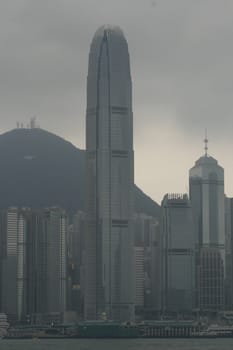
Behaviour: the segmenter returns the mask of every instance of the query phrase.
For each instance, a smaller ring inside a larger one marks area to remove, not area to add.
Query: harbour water
[[[44,340],[40,339],[26,340],[4,340],[0,340],[0,349],[3,350],[233,350],[233,339],[156,339],[134,339],[120,340],[98,339],[100,340],[92,339],[78,339]]]

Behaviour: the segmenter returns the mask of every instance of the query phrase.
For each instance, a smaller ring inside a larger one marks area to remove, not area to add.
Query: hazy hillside
[[[0,136],[0,207],[15,206],[26,206],[34,208],[49,206],[61,206],[68,209],[83,209],[84,201],[85,151],[77,148],[65,140],[53,134],[41,129],[15,129]],[[159,212],[159,206],[135,186],[135,211],[157,216]]]

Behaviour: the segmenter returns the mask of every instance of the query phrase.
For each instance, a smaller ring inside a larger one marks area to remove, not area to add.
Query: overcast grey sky
[[[129,46],[133,84],[134,116],[135,182],[158,203],[166,192],[186,192],[188,188],[188,170],[197,158],[204,153],[203,146],[204,131],[207,126],[210,141],[209,146],[209,153],[216,158],[225,169],[225,193],[233,197],[233,9],[233,0],[71,0],[0,0],[0,133],[16,127],[16,121],[27,123],[34,114],[41,127],[62,136],[81,148],[85,148],[85,126],[86,80],[89,46],[95,31],[101,25],[106,23],[120,25],[125,33]]]

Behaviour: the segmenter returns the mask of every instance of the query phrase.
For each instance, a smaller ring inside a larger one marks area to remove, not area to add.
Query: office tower
[[[135,248],[134,246],[135,262],[135,307],[139,309],[144,310],[145,287],[145,270],[144,247],[142,246],[136,246]]]
[[[27,230],[27,244],[26,248],[27,254],[27,259],[25,263],[27,272],[27,286],[28,290],[27,295],[27,321],[33,322],[32,315],[36,314],[40,311],[43,306],[43,301],[40,295],[40,291],[42,287],[41,270],[41,262],[44,255],[40,242],[43,236],[43,226],[42,217],[39,211],[35,211],[29,209],[24,212],[24,217],[26,222]],[[44,248],[44,244],[42,247]]]
[[[133,194],[134,172],[133,135],[132,91],[129,57],[127,42],[120,28],[108,26],[103,26],[96,31],[90,48],[87,84],[86,138],[87,161],[86,198],[87,227],[86,256],[85,319],[96,319],[105,317],[117,320],[129,320],[134,318],[134,291],[132,231],[133,219]]]
[[[225,307],[228,311],[233,309],[233,198],[227,198],[226,196],[225,201],[225,264],[226,262],[225,269]]]
[[[24,211],[21,211],[16,208],[10,208],[1,212],[1,225],[2,259],[1,288],[1,310],[7,315],[10,322],[22,321],[26,314],[27,298],[28,294],[27,285],[27,268],[26,266],[27,252],[26,248],[27,244],[27,236],[26,221],[24,215]]]
[[[221,310],[223,307],[223,285],[219,285],[225,278],[220,276],[216,282],[212,281],[213,274],[210,269],[206,269],[204,255],[209,262],[216,258],[216,263],[221,265],[222,272],[224,275],[225,253],[225,222],[224,171],[222,167],[218,165],[217,160],[207,154],[207,144],[208,140],[206,139],[205,155],[201,157],[195,162],[195,166],[189,170],[189,182],[190,198],[192,206],[194,218],[195,239],[196,251],[196,307],[205,312]],[[222,262],[220,263],[219,256],[216,252],[218,248]],[[207,291],[207,285],[210,290]],[[201,270],[204,269],[205,273]]]
[[[67,221],[66,214],[62,209],[56,208],[50,208],[40,211],[34,211],[28,208],[19,209],[17,208],[10,208],[0,212],[1,267],[1,311],[5,313],[11,323],[18,322],[25,322],[40,323],[47,322],[49,319],[62,321],[62,317],[66,309],[67,267],[67,253],[66,249],[67,229]]]
[[[205,245],[212,246],[216,246],[224,252],[225,237],[224,214],[224,203],[225,199],[224,192],[224,171],[222,167],[218,165],[218,162],[207,154],[197,160],[194,167],[190,169],[189,175],[190,197],[193,209],[196,230],[195,241],[199,246]]]
[[[200,259],[199,272],[200,276],[199,293],[199,305],[200,311],[208,312],[216,312],[224,308],[224,272],[223,261],[221,255],[220,249],[215,247],[211,247],[203,246],[200,250]]]
[[[42,281],[42,296],[44,293],[45,299],[45,309],[41,311],[48,313],[57,313],[63,314],[66,310],[66,290],[67,268],[67,249],[66,245],[67,233],[67,219],[65,211],[59,208],[47,208],[43,214],[43,236],[40,243],[41,245],[42,261],[40,261],[40,270]]]
[[[79,211],[70,217],[70,224],[68,230],[68,259],[69,297],[69,303],[70,301],[69,309],[74,311],[77,313],[78,317],[83,318],[84,292],[84,263],[85,241],[85,221],[86,217],[84,212]]]
[[[29,285],[28,310],[28,314],[32,323],[37,323],[41,324],[45,323],[50,324],[53,322],[63,322],[67,308],[67,217],[66,213],[63,209],[55,207],[51,207],[37,211],[31,211],[31,216],[27,218],[30,229],[30,235],[28,239],[28,263]]]
[[[0,228],[1,250],[1,279],[0,290],[1,310],[7,314],[8,318],[11,323],[29,321],[28,315],[35,313],[41,301],[37,299],[39,284],[37,282],[38,272],[36,263],[38,256],[36,241],[41,232],[38,225],[37,216],[30,208],[10,208],[5,210],[0,211]]]
[[[149,216],[143,213],[138,213],[134,215],[134,236],[135,256],[136,290],[136,304],[135,302],[137,318],[138,317],[145,319],[155,318],[160,310],[160,283],[161,255],[159,229],[159,225],[158,220],[154,217]]]
[[[194,243],[192,210],[190,202],[186,194],[168,194],[163,198],[162,205],[162,218],[161,222],[162,248],[162,311],[165,313],[187,313],[192,312],[193,306],[194,278]]]
[[[153,312],[154,317],[158,317],[159,314],[160,316],[161,310],[161,268],[162,264],[161,260],[162,256],[162,252],[161,231],[159,222],[155,222],[152,226],[151,229],[152,233],[151,252],[151,293],[152,299],[151,308]]]

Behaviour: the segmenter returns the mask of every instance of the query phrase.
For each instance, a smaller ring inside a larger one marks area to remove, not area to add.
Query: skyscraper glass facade
[[[105,316],[110,319],[123,320],[133,319],[134,315],[133,245],[132,229],[133,223],[133,194],[134,172],[133,139],[132,88],[128,48],[125,38],[120,28],[116,27],[105,26],[97,30],[90,48],[87,84],[86,140],[87,157],[86,204],[87,221],[86,242],[86,256],[85,319],[97,319]]]

